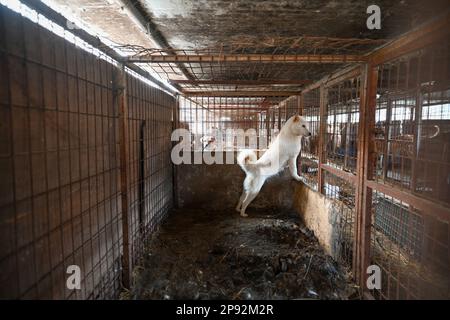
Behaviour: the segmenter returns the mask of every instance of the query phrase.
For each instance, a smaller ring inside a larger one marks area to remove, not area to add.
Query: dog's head
[[[290,129],[291,131],[294,135],[307,137],[311,136],[311,133],[309,129],[309,125],[307,121],[302,117],[298,115],[296,115],[291,118]]]

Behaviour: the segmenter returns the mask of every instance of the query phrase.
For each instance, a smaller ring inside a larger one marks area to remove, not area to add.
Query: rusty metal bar
[[[302,94],[299,94],[297,98],[298,100],[297,99],[298,107],[298,113],[299,115],[303,115],[304,99],[304,98]]]
[[[172,194],[174,203],[174,207],[177,208],[179,207],[178,188],[178,166],[172,163],[172,173],[173,171],[172,180],[173,187],[172,190]],[[180,128],[180,101],[182,98],[181,96],[177,95],[176,100],[176,102],[174,110],[172,110],[173,116],[172,128],[172,132],[177,129]],[[177,143],[178,142],[172,142],[172,147],[174,147]]]
[[[325,137],[326,127],[327,102],[327,90],[324,84],[321,84],[320,89],[320,113],[319,136],[318,155],[319,161],[318,168],[319,166],[318,175],[318,192],[322,194],[324,182],[324,177],[322,169],[322,165],[324,164],[325,156],[324,148],[325,144],[324,137]]]
[[[321,169],[326,171],[334,175],[338,176],[338,177],[351,183],[354,185],[356,185],[358,181],[357,180],[357,176],[349,172],[347,172],[329,165],[325,164],[321,164],[320,167]]]
[[[299,91],[184,91],[183,94],[187,96],[193,96],[214,97],[287,97],[299,94]]]
[[[186,85],[239,85],[243,86],[276,85],[303,85],[312,83],[312,80],[278,80],[274,79],[256,80],[179,80],[173,79],[169,81],[175,84]]]
[[[373,139],[373,134],[372,125],[375,121],[376,97],[376,93],[378,77],[378,70],[371,65],[366,65],[364,69],[363,76],[364,81],[361,87],[360,102],[360,118],[358,134],[359,138],[357,164],[357,173],[358,181],[356,193],[356,240],[354,245],[355,251],[354,264],[355,278],[363,290],[367,290],[365,286],[367,275],[366,271],[370,260],[370,239],[372,196],[372,190],[365,183],[368,179],[372,179],[374,164]]]
[[[361,68],[360,66],[354,67],[353,65],[353,67],[345,69],[337,73],[326,78],[327,79],[325,83],[327,87],[331,87],[345,80],[354,78],[358,77],[361,73]]]
[[[113,81],[114,99],[114,105],[117,109],[119,114],[119,136],[120,158],[120,185],[121,193],[122,215],[122,279],[123,285],[126,289],[130,287],[130,258],[129,235],[128,194],[128,179],[127,175],[128,161],[129,157],[128,156],[128,115],[126,85],[126,75],[124,66],[115,69]]]
[[[420,210],[422,214],[433,217],[446,222],[450,222],[450,208],[442,205],[434,201],[429,200],[425,198],[420,197],[408,192],[400,190],[398,188],[382,183],[371,180],[366,180],[365,182],[368,188],[372,189],[397,199],[401,199],[403,202],[407,203],[412,206],[416,209]]]
[[[365,58],[373,65],[378,65],[382,63],[396,58],[424,47],[435,42],[444,36],[450,34],[450,9],[439,17],[431,22],[414,30],[387,44],[382,48],[371,53]]]
[[[217,108],[218,110],[222,110],[233,111],[233,110],[238,111],[263,111],[268,109],[271,107],[246,107],[242,108],[236,107],[226,107],[218,106]]]
[[[366,62],[367,58],[361,55],[316,55],[312,54],[292,55],[280,55],[258,54],[229,54],[225,55],[146,55],[126,58],[127,63],[210,63],[221,62],[219,63],[229,62],[252,63],[250,62],[261,63],[362,63]]]
[[[52,8],[40,1],[26,0],[21,0],[22,3],[41,14],[50,20],[58,25],[63,28],[67,28],[67,20],[64,16],[57,12]],[[111,48],[104,43],[97,37],[90,34],[84,30],[79,28],[75,28],[69,31],[89,44],[103,52],[107,56],[109,56],[115,60],[120,62],[124,59],[118,54]],[[163,82],[157,79],[152,75],[148,72],[137,66],[132,64],[126,64],[128,68],[132,69],[133,71],[150,80],[162,88],[169,91],[173,93],[173,89],[169,87]]]
[[[257,98],[265,98],[263,97],[255,97],[255,99],[253,100],[246,101],[242,101],[242,99],[235,99],[237,100],[232,103],[226,105],[228,106],[260,106],[263,101],[262,99],[257,100]],[[194,103],[197,103],[202,104],[201,100],[204,100],[204,103],[207,105],[208,96],[204,96],[202,97],[195,97],[195,99]],[[275,105],[278,103],[275,101],[267,101],[266,104]],[[182,95],[184,96],[182,97],[187,100],[193,100],[187,96]]]
[[[339,70],[332,74],[324,77],[318,81],[309,85],[303,89],[302,88],[302,93],[306,93],[312,90],[317,89],[323,84],[327,87],[330,87],[346,79],[355,78],[360,74],[361,70],[360,66],[353,66]]]

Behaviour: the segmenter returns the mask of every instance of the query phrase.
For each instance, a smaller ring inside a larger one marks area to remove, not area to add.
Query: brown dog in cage
[[[237,159],[238,163],[246,174],[243,186],[243,192],[240,198],[236,209],[243,217],[247,217],[246,210],[248,206],[256,197],[267,179],[277,174],[288,165],[292,177],[298,181],[302,180],[297,172],[297,158],[301,150],[301,141],[302,137],[311,136],[308,123],[303,117],[297,115],[290,118],[281,129],[278,135],[260,159],[257,159],[256,153],[252,150],[244,150],[239,154]]]

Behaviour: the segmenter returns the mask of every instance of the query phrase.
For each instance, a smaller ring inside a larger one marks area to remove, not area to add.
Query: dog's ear
[[[294,122],[296,122],[300,121],[300,118],[297,114],[294,119]]]

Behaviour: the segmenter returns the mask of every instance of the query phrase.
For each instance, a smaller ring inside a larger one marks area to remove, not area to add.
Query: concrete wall
[[[348,224],[352,224],[351,211],[339,201],[330,199],[319,193],[311,189],[304,184],[297,183],[295,187],[293,202],[293,206],[300,215],[306,225],[315,235],[327,253],[337,260],[342,259],[344,242],[349,240],[350,236],[348,233],[353,228]]]
[[[342,228],[349,222],[344,219],[344,210],[349,210],[340,201],[329,199],[301,183],[294,181],[286,168],[282,173],[268,180],[258,196],[250,206],[248,210],[268,209],[284,209],[297,211],[307,226],[315,235],[328,254],[338,260],[342,257],[342,250],[344,241],[347,237]],[[242,191],[242,186],[245,174],[237,164],[215,164],[211,165],[201,164],[184,164],[176,167],[177,183],[177,196],[178,206],[182,208],[196,207],[210,210],[225,209],[233,212]]]
[[[177,198],[179,207],[199,207],[207,209],[234,209],[242,192],[242,187],[245,175],[241,168],[236,164],[215,164],[211,165],[203,164],[183,164],[176,167],[177,175]],[[279,208],[288,209],[292,208],[292,203],[296,182],[291,178],[286,168],[282,173],[270,179],[266,182],[259,195],[249,207],[249,210],[253,209],[270,208]]]

